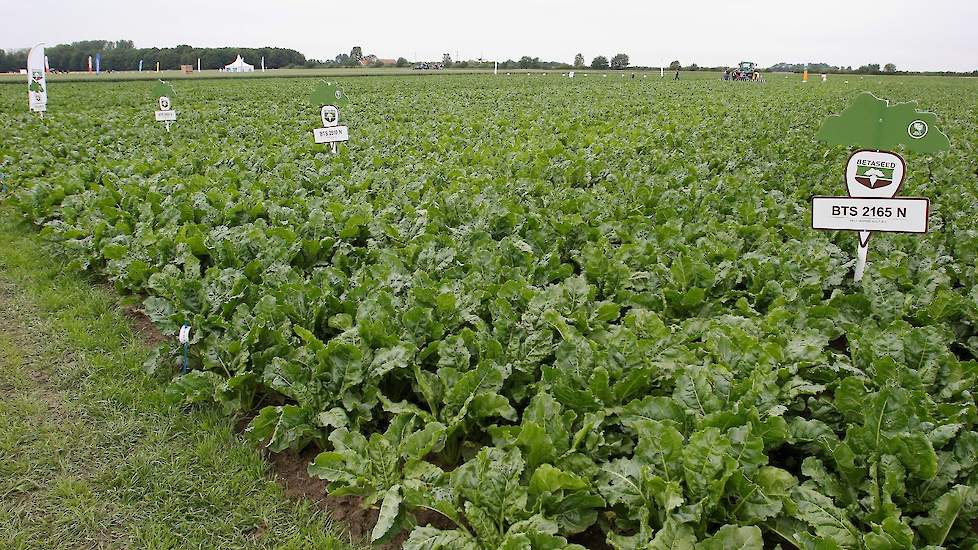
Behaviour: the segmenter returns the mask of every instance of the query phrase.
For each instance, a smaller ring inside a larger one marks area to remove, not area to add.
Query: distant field
[[[408,68],[340,68],[336,69],[272,69],[263,73],[259,70],[248,73],[235,73],[213,70],[195,71],[189,75],[177,70],[168,70],[157,72],[152,70],[107,72],[97,75],[79,71],[66,74],[51,74],[48,78],[53,81],[126,80],[152,80],[160,78],[168,80],[185,79],[220,78],[225,79],[248,78],[337,76],[394,75],[443,73],[447,71],[418,71]],[[27,79],[26,76],[17,74],[0,74],[0,81]],[[477,69],[457,71],[468,73],[485,72]]]
[[[239,79],[289,77],[387,76],[437,76],[471,74],[492,74],[492,69],[456,69],[423,71],[406,68],[339,68],[337,69],[275,69],[264,72],[258,71],[247,73],[232,73],[213,70],[196,71],[188,75],[176,70],[160,71],[130,71],[108,72],[98,75],[81,72],[74,72],[66,74],[52,74],[47,77],[52,82],[93,81],[153,80],[158,79],[170,80],[187,79]],[[585,69],[575,71],[577,75],[607,74],[611,76],[638,74],[659,77],[659,70],[649,71],[630,70],[622,71],[597,71]],[[499,76],[528,74],[558,76],[567,72],[566,70],[511,70],[507,71],[500,69]],[[689,72],[684,70],[681,77],[689,79],[718,78],[720,73],[704,71]],[[0,83],[27,81],[25,75],[8,73],[0,75]],[[674,73],[667,72],[666,76],[672,78]]]
[[[246,73],[231,73],[214,70],[196,71],[188,75],[176,70],[156,71],[130,71],[108,72],[98,75],[81,72],[74,72],[66,74],[52,74],[47,77],[50,82],[113,82],[163,79],[168,80],[191,80],[224,79],[228,80],[270,78],[314,78],[380,76],[439,76],[493,74],[491,69],[414,70],[409,68],[339,68],[335,69],[276,69]],[[575,70],[576,76],[581,78],[599,76],[606,78],[629,78],[633,73],[638,78],[660,78],[658,69],[648,70],[630,69],[622,71]],[[929,79],[953,77],[935,77],[896,75],[890,76],[868,75],[829,75],[829,81],[879,81],[895,79]],[[524,76],[528,73],[534,76],[559,76],[567,74],[567,70],[552,70],[522,69],[500,70],[498,76]],[[720,73],[713,71],[681,71],[681,80],[699,80],[720,79]],[[801,80],[801,75],[790,73],[763,73],[766,81]],[[13,73],[1,73],[0,84],[26,82],[26,76]],[[664,78],[672,80],[676,71],[665,71]],[[815,73],[811,77],[813,84],[819,80],[819,76]],[[975,80],[971,77],[954,77],[966,81]]]

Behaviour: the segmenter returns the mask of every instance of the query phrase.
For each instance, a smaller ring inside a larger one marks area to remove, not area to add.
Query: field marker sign
[[[163,122],[167,132],[169,132],[171,123],[176,122],[177,114],[172,108],[172,103],[170,97],[173,93],[172,87],[161,79],[154,88],[153,93],[158,99],[159,110],[155,111],[155,120],[159,122]]]
[[[331,82],[324,82],[311,94],[311,102],[320,108],[323,127],[315,129],[312,133],[316,144],[329,143],[333,154],[337,154],[337,143],[349,141],[349,130],[347,126],[339,125],[339,106],[344,106],[348,104],[348,97]]]
[[[847,197],[812,197],[812,225],[814,229],[858,231],[859,239],[854,277],[857,282],[862,279],[867,261],[869,238],[873,232],[927,233],[930,206],[929,199],[895,197],[902,187],[907,170],[903,157],[888,150],[901,146],[910,151],[925,154],[946,150],[950,145],[948,138],[936,128],[936,115],[916,110],[916,103],[893,104],[865,92],[840,114],[827,117],[815,138],[830,144],[863,147],[848,158],[845,171]]]

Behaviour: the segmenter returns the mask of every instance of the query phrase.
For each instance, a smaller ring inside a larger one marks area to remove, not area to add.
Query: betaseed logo
[[[855,177],[858,182],[869,189],[875,189],[887,186],[893,183],[893,176],[894,168],[866,165],[858,165]]]

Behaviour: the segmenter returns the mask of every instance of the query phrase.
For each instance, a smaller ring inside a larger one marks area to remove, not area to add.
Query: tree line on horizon
[[[337,67],[386,66],[390,64],[374,55],[364,55],[362,46],[354,46],[349,54],[341,53],[328,60],[308,59],[301,53],[293,49],[272,47],[254,48],[221,47],[215,48],[199,48],[186,45],[164,48],[135,48],[132,40],[87,40],[47,47],[45,51],[51,70],[70,71],[84,71],[88,69],[88,58],[101,54],[101,71],[137,70],[141,59],[145,70],[154,70],[158,61],[162,70],[179,69],[181,65],[192,65],[196,70],[198,58],[202,69],[221,69],[240,55],[248,62],[257,66],[263,56],[266,68],[326,68]],[[572,63],[542,60],[538,57],[524,56],[517,60],[509,59],[498,62],[499,70],[561,70],[590,69],[595,70],[656,69],[660,67],[632,66],[628,55],[620,52],[610,58],[599,54],[588,64],[583,54],[577,53]],[[899,72],[893,63],[880,64],[874,63],[854,68],[850,66],[836,66],[821,62],[809,63],[791,63],[781,62],[762,70],[768,72],[789,72],[800,73],[807,69],[810,73],[853,74],[895,74]],[[0,72],[15,72],[26,67],[28,49],[0,50]],[[497,62],[492,60],[454,60],[445,52],[440,62],[432,61],[444,68],[495,68]],[[667,66],[670,71],[708,71],[725,70],[727,66],[701,67],[694,63],[684,65],[675,59]],[[978,70],[968,73],[949,71],[931,71],[927,72],[907,71],[902,74],[967,75],[978,75]],[[398,67],[409,67],[418,63],[399,56],[393,64]]]
[[[132,40],[87,40],[47,47],[45,51],[51,70],[64,71],[87,71],[89,57],[95,58],[97,54],[101,54],[100,67],[102,71],[129,71],[138,69],[140,60],[144,62],[143,70],[155,70],[158,61],[162,70],[179,69],[181,65],[192,65],[196,71],[198,58],[202,69],[219,69],[233,62],[239,54],[249,63],[258,66],[263,56],[266,68],[277,68],[305,65],[306,57],[296,50],[275,47],[249,48],[222,47],[216,48],[198,48],[187,45],[164,48],[135,48]],[[13,72],[26,67],[28,49],[0,51],[0,72]]]

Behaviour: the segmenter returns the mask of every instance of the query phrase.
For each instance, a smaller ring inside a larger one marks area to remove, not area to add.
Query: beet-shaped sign
[[[909,151],[922,154],[929,154],[948,149],[950,145],[947,136],[936,128],[937,118],[933,113],[917,111],[917,102],[903,103],[892,105],[886,100],[878,98],[869,93],[863,93],[856,97],[852,104],[840,114],[827,117],[816,135],[816,139],[834,145],[846,145],[875,150],[892,150],[902,146]]]
[[[903,184],[906,172],[906,164],[902,156],[887,149],[902,148],[913,153],[930,154],[949,148],[949,139],[936,127],[937,117],[932,113],[918,111],[915,103],[892,104],[867,92],[856,97],[852,104],[840,114],[827,117],[815,138],[830,144],[860,147],[848,159],[845,171],[847,197],[813,197],[813,228],[831,230],[854,230],[859,232],[855,280],[860,282],[864,273],[868,251],[868,241],[873,231],[890,232],[926,233],[928,225],[929,199],[896,197]]]
[[[332,105],[338,107],[347,105],[349,101],[347,97],[334,83],[328,82],[323,82],[311,93],[311,101],[315,106],[328,105]]]

